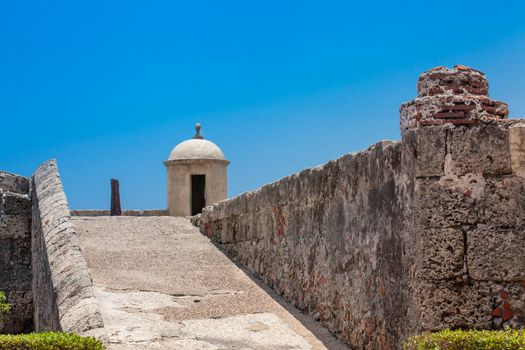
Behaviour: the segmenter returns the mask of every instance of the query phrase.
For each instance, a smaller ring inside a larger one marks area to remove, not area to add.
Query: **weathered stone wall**
[[[409,130],[406,135],[416,155],[416,197],[413,228],[422,244],[417,255],[417,285],[414,296],[419,309],[421,330],[437,330],[445,328],[470,328],[499,329],[505,326],[525,327],[525,178],[514,176],[509,145],[509,130],[514,122],[481,123],[473,127],[461,127],[445,126]]]
[[[81,254],[77,234],[72,223],[66,198],[55,161],[48,161],[39,167],[33,176],[33,183],[32,200],[33,204],[32,237],[32,253],[34,304],[34,321],[36,331],[55,330],[60,330],[69,332],[84,333],[103,327],[103,322],[98,302],[95,298],[92,280],[84,258]]]
[[[401,106],[401,129],[414,148],[413,153],[416,160],[416,211],[414,227],[419,233],[422,246],[419,255],[417,289],[416,295],[420,311],[421,329],[436,330],[448,327],[457,328],[470,328],[499,329],[505,326],[525,327],[525,128],[521,119],[507,120],[508,108],[505,103],[491,100],[488,95],[488,83],[483,73],[464,66],[457,66],[451,69],[439,67],[422,74],[418,83],[418,98]],[[427,125],[446,125],[443,127],[424,127]]]
[[[30,180],[24,177],[0,171],[0,290],[5,292],[12,309],[10,314],[6,316],[4,326],[0,325],[0,333],[19,333],[32,331],[32,314],[33,310],[32,301],[31,276],[31,204],[29,195],[30,185]]]
[[[422,74],[418,84],[419,97],[401,107],[402,142],[398,143],[380,143],[361,153],[347,155],[321,167],[310,169],[205,209],[200,220],[201,230],[297,307],[317,316],[323,324],[355,348],[380,349],[399,348],[406,337],[417,332],[447,328],[473,328],[498,329],[506,325],[523,328],[525,324],[525,129],[520,120],[507,120],[508,109],[505,103],[488,99],[488,82],[482,73],[459,65],[453,69],[441,67]]]
[[[356,348],[380,346],[391,349],[411,328],[412,295],[410,286],[413,280],[413,255],[409,253],[414,244],[404,217],[410,216],[414,188],[413,179],[402,170],[410,167],[403,163],[408,160],[401,143],[380,142],[366,151],[348,155],[317,168],[308,169],[257,190],[205,209],[201,218],[201,229],[224,248],[227,253],[237,258],[276,291],[297,307],[314,315],[331,331]]]

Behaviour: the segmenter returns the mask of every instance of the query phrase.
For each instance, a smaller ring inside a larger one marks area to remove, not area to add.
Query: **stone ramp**
[[[101,306],[111,349],[269,349],[281,350],[302,349],[348,349],[308,315],[304,315],[283,301],[264,285],[252,279],[232,262],[190,223],[187,219],[171,217],[74,217],[73,221],[79,234],[82,251],[86,259],[95,284],[95,294]]]

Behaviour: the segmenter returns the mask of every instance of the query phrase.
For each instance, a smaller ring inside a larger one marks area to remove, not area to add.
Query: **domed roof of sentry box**
[[[177,160],[200,160],[204,159],[217,160],[222,160],[226,161],[225,157],[221,149],[217,145],[210,141],[203,139],[200,133],[201,126],[198,122],[195,126],[196,133],[193,139],[186,140],[175,147],[170,154],[168,161]]]

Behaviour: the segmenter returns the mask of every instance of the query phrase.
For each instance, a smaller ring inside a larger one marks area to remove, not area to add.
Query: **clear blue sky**
[[[520,1],[268,1],[78,1],[4,1],[0,6],[0,169],[28,176],[45,159],[57,157],[71,208],[107,208],[109,201],[109,179],[120,178],[123,207],[128,208],[165,208],[165,169],[162,163],[176,144],[194,135],[193,123],[202,122],[204,136],[218,144],[230,160],[230,196],[250,190],[307,167],[318,165],[348,152],[361,150],[381,139],[399,139],[398,105],[413,98],[418,74],[435,66],[463,64],[485,71],[491,84],[491,97],[510,103],[511,117],[525,117],[525,1]]]

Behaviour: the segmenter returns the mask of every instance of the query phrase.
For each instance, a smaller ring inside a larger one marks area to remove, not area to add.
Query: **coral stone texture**
[[[417,86],[418,96],[417,98],[401,106],[401,128],[405,129],[417,126],[436,125],[449,123],[457,125],[474,125],[482,119],[504,119],[508,117],[508,107],[505,103],[488,98],[488,81],[483,73],[468,67],[458,65],[451,69],[444,67],[436,67],[422,74],[419,78]]]
[[[439,67],[422,74],[418,83],[418,98],[401,106],[401,143],[382,142],[363,152],[348,155],[319,167],[303,171],[256,190],[206,208],[200,219],[200,229],[226,251],[294,305],[318,318],[322,324],[353,347],[361,349],[399,349],[404,339],[414,333],[455,327],[494,329],[510,326],[521,328],[525,327],[525,199],[523,171],[524,137],[521,120],[507,120],[507,104],[488,99],[488,81],[483,73],[464,66],[451,68]]]
[[[291,307],[284,308],[222,253],[185,218],[167,217],[75,217],[73,221],[80,236],[81,246],[94,279],[97,298],[101,303],[106,333],[109,337],[109,349],[283,349],[348,349],[345,345],[338,341],[309,316],[301,315]]]
[[[0,291],[6,292],[8,301],[11,305],[12,311],[6,318],[4,324],[0,324],[0,332],[18,333],[32,331],[33,298],[31,282],[31,201],[29,196],[30,186],[30,179],[20,176],[0,171]]]

